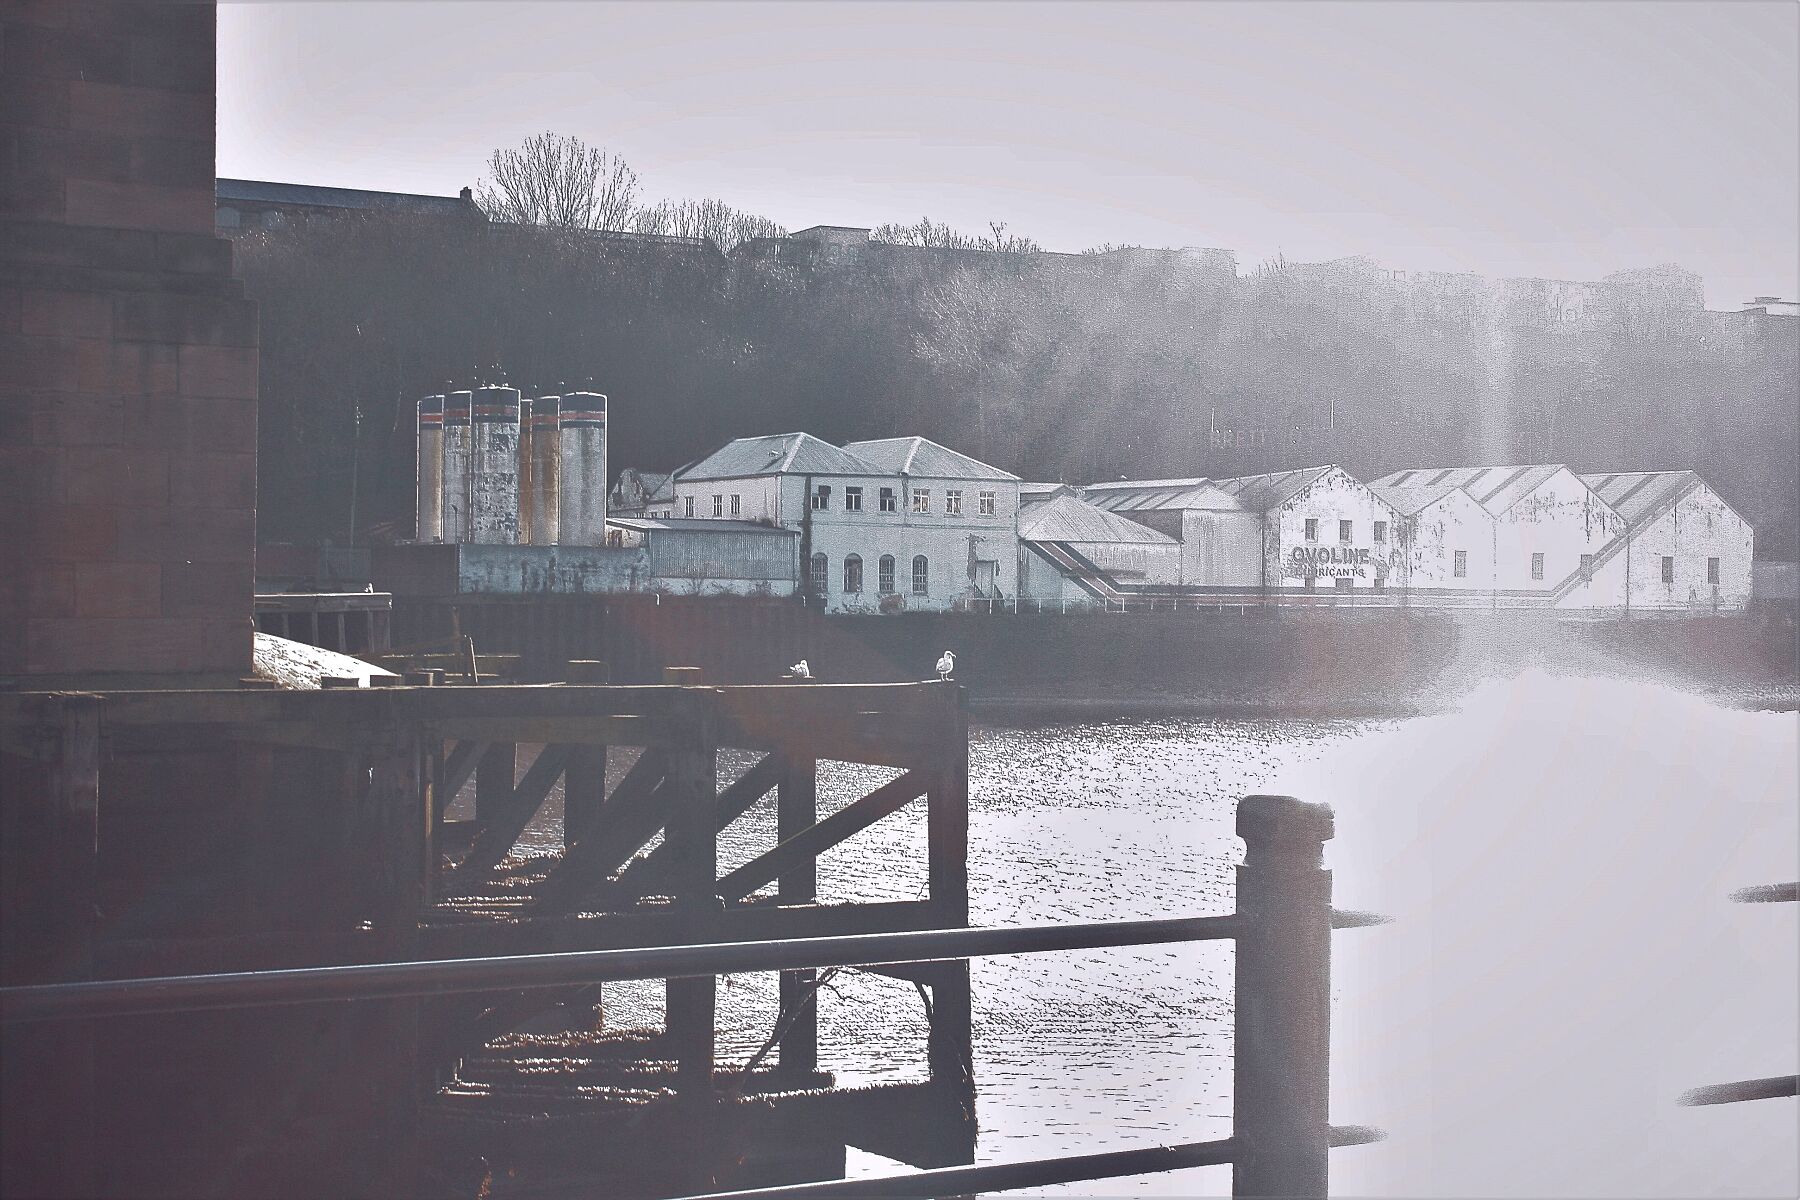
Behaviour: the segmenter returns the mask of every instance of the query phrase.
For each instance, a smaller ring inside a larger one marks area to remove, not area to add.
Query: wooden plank
[[[716,802],[715,827],[721,833],[780,782],[784,770],[782,756],[769,753],[720,792]],[[668,887],[668,853],[666,843],[629,866],[619,880],[601,893],[600,898],[610,907],[619,907]]]
[[[475,819],[481,820],[490,808],[505,811],[514,792],[517,769],[517,742],[494,742],[481,756],[476,771]]]
[[[966,708],[961,706],[962,692],[958,689],[959,707],[943,715],[939,733],[940,745],[934,759],[939,764],[929,775],[927,868],[930,898],[936,903],[960,911],[966,919],[968,908],[968,724]]]
[[[501,803],[495,804],[483,821],[483,826],[469,852],[455,872],[450,885],[452,890],[461,890],[482,879],[508,854],[545,800],[551,788],[562,775],[572,751],[566,745],[549,745],[542,748],[523,778]]]
[[[439,790],[435,796],[437,817],[442,820],[443,815],[475,772],[490,743],[477,740],[463,740],[456,742],[451,753],[444,762]]]
[[[877,821],[895,812],[926,790],[928,779],[923,772],[909,771],[781,843],[775,848],[732,872],[718,882],[717,894],[728,902],[741,899],[777,878],[803,860],[809,861]]]
[[[717,748],[715,716],[708,706],[699,706],[682,722],[683,744],[669,753],[668,770],[659,793],[665,818],[665,843],[670,850],[669,868],[677,911],[683,917],[684,939],[698,943],[712,940],[720,904],[714,888],[717,876],[716,779]],[[667,1038],[677,1065],[677,1092],[683,1103],[697,1108],[710,1107],[716,1050],[716,976],[667,980],[665,1005]]]
[[[575,840],[551,875],[540,885],[534,898],[534,909],[543,912],[568,911],[603,885],[607,877],[656,834],[664,823],[659,792],[669,764],[664,751],[647,748],[594,817],[594,827],[575,830]]]
[[[818,1069],[818,1012],[816,996],[817,970],[808,969],[781,972],[778,980],[779,1012],[788,1025],[779,1042],[778,1061],[784,1072],[809,1072]],[[817,823],[816,760],[779,758],[782,769],[777,798],[778,846],[796,837]],[[811,904],[817,899],[817,858],[810,856],[795,861],[777,876],[778,896],[782,904]]]

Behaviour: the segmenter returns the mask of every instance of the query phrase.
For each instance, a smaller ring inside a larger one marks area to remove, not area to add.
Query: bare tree
[[[714,199],[666,201],[640,209],[633,219],[633,226],[638,233],[711,239],[721,252],[727,253],[745,240],[762,237],[783,237],[788,231],[770,219],[741,211],[721,200]]]
[[[904,225],[891,223],[881,225],[870,232],[873,241],[930,248],[955,249],[1027,254],[1040,252],[1042,248],[1035,240],[1023,235],[1009,234],[1005,222],[989,222],[989,234],[983,235],[962,233],[943,222],[936,222],[924,216],[918,222]]]
[[[489,161],[489,175],[477,184],[476,199],[492,220],[579,230],[621,230],[629,228],[638,190],[638,176],[622,159],[575,137],[546,132],[529,138],[516,149],[496,149]]]

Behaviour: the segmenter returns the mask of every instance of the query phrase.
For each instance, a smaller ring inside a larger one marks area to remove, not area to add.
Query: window
[[[918,555],[913,557],[911,565],[912,583],[912,594],[921,596],[928,594],[928,561],[926,556]]]
[[[981,491],[978,496],[979,502],[979,510],[980,516],[997,516],[997,494],[992,491]]]
[[[815,553],[810,559],[811,583],[811,589],[814,595],[823,597],[827,594],[828,582],[828,563],[827,556],[822,553]]]
[[[878,561],[878,590],[881,595],[892,595],[895,591],[896,560],[893,555],[882,555]]]
[[[1379,544],[1385,544],[1387,541],[1388,525],[1387,521],[1375,521],[1373,524],[1373,542]]]
[[[730,497],[730,515],[734,518],[741,516],[741,498],[740,494],[732,494]]]
[[[915,488],[911,495],[911,511],[915,514],[925,514],[929,512],[931,495],[930,489],[922,488]]]
[[[827,511],[829,506],[830,486],[826,485],[816,485],[811,500],[811,508],[815,511]]]
[[[712,515],[716,518],[723,516],[723,496],[715,493],[712,497]]]
[[[1342,519],[1338,521],[1338,535],[1340,543],[1348,543],[1352,540],[1353,532],[1353,524],[1352,520]]]
[[[1707,584],[1717,586],[1720,582],[1720,557],[1708,557],[1707,562]]]
[[[852,512],[862,512],[862,495],[863,489],[859,486],[846,486],[844,495],[845,511]]]
[[[1311,518],[1305,520],[1304,535],[1306,542],[1316,542],[1318,533],[1317,526],[1318,524],[1317,519]]]
[[[1349,590],[1353,588],[1354,584],[1353,578],[1346,576],[1342,576],[1334,579],[1334,587],[1338,590]]]
[[[695,497],[691,495],[684,498],[684,515],[690,519],[695,516]]]
[[[1674,584],[1674,558],[1670,556],[1661,556],[1661,579],[1664,584]]]
[[[1453,573],[1455,578],[1465,578],[1467,574],[1467,551],[1457,549],[1454,553],[1454,562]]]
[[[944,511],[946,515],[962,515],[962,492],[957,489],[946,489],[944,503]]]
[[[845,558],[843,566],[843,593],[848,594],[859,594],[862,590],[862,569],[863,565],[860,556],[852,554]]]
[[[1580,570],[1581,576],[1584,580],[1591,578],[1594,561],[1594,554],[1582,554],[1580,557]]]
[[[1545,554],[1541,552],[1534,552],[1531,556],[1531,579],[1540,581],[1544,579]]]
[[[894,489],[883,486],[879,493],[880,512],[889,513],[897,511],[896,495]]]

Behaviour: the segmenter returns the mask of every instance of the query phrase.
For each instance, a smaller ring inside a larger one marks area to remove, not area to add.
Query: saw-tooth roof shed
[[[1579,477],[1591,490],[1615,510],[1631,529],[1653,518],[1703,482],[1695,472],[1685,470],[1662,472],[1623,472],[1584,474]]]
[[[1451,486],[1462,488],[1491,513],[1497,516],[1504,513],[1520,500],[1530,495],[1565,467],[1560,464],[1539,464],[1520,466],[1511,466],[1413,469],[1394,472],[1375,481],[1372,486],[1405,488]]]
[[[1237,498],[1221,490],[1210,480],[1203,478],[1156,480],[1123,480],[1089,485],[1081,490],[1083,498],[1091,504],[1112,512],[1206,510],[1238,510],[1242,508]]]
[[[1237,499],[1241,506],[1250,511],[1265,512],[1279,507],[1337,468],[1333,464],[1315,467],[1247,476],[1213,480],[1214,486]]]
[[[1453,492],[1465,490],[1452,483],[1443,483],[1433,486],[1393,486],[1376,483],[1369,486],[1375,493],[1397,511],[1408,517],[1413,517]]]
[[[1019,523],[1019,534],[1022,539],[1040,542],[1096,543],[1121,543],[1155,545],[1175,545],[1176,539],[1072,496],[1065,495],[1029,507],[1022,512]]]

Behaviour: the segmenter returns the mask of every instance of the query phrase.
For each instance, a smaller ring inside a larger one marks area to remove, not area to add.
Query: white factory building
[[[1126,604],[1137,599],[1177,590],[1181,569],[1182,544],[1175,538],[1060,491],[1031,491],[1026,494],[1050,497],[1023,505],[1019,517],[1019,598],[1039,608]]]
[[[832,612],[936,610],[1005,601],[1017,591],[1019,478],[921,437],[855,442],[839,448],[803,432],[734,440],[698,462],[675,472],[673,482],[675,517],[763,522],[798,532],[803,589],[809,600]]]
[[[1401,470],[1377,479],[1371,487],[1409,516],[1406,552],[1411,603],[1503,607],[1552,606],[1575,608],[1611,608],[1618,600],[1592,577],[1597,557],[1627,531],[1620,514],[1565,465],[1541,464],[1521,466],[1437,468]]]
[[[1591,580],[1584,588],[1598,603],[1565,606],[1617,608],[1627,612],[1736,610],[1745,608],[1750,602],[1754,535],[1752,527],[1693,471],[1593,473],[1580,476],[1583,482],[1622,519],[1626,532],[1596,554],[1588,570]]]

